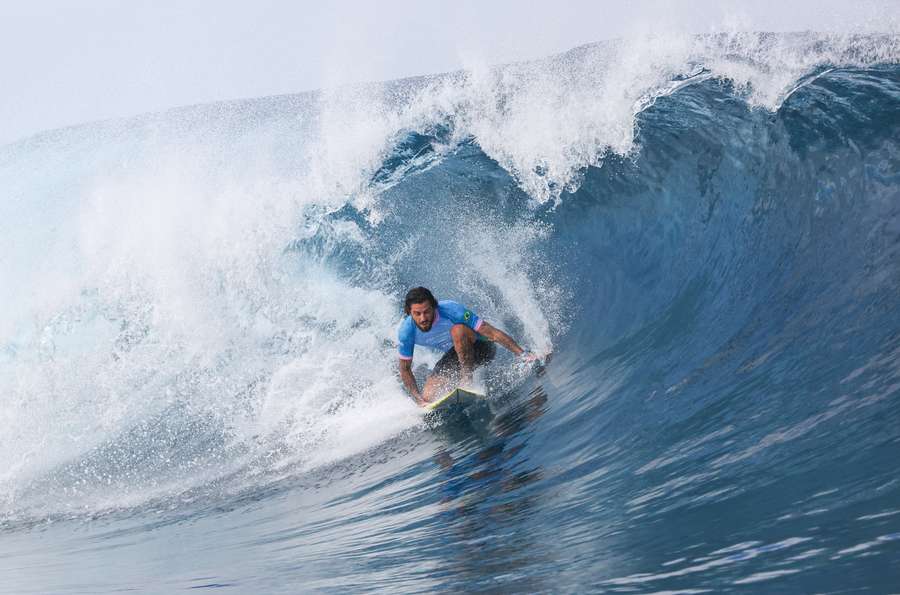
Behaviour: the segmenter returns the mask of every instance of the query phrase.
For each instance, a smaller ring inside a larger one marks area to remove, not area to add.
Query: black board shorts
[[[459,359],[454,347],[447,351],[435,365],[432,374],[438,374],[442,376],[448,376],[459,375],[460,371],[460,364]],[[475,367],[485,364],[493,359],[496,353],[496,347],[494,343],[490,341],[484,341],[478,340],[473,346],[473,363]]]

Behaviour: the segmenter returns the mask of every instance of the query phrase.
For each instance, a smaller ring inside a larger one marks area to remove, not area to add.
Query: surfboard
[[[439,411],[448,410],[452,408],[465,408],[484,399],[484,395],[465,389],[459,388],[455,388],[440,398],[425,405],[425,409],[429,411]]]

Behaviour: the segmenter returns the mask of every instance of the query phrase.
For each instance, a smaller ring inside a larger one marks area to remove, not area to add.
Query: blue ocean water
[[[306,94],[193,107],[45,133],[0,149],[0,395],[0,593],[220,590],[224,592],[386,591],[597,592],[895,592],[900,584],[900,42],[896,36],[738,34],[607,42],[529,63]],[[554,353],[542,374],[522,367],[504,352],[475,378],[490,398],[490,417],[430,425],[403,392],[396,371],[395,330],[406,288],[421,284],[470,306],[534,351]]]

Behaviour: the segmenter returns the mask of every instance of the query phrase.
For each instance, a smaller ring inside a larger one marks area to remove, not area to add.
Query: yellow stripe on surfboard
[[[478,398],[484,398],[484,395],[468,390],[460,388],[455,388],[440,398],[425,405],[426,410],[433,410],[448,400],[455,396],[467,395]]]

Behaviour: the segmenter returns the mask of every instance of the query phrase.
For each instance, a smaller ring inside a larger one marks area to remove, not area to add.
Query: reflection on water
[[[438,524],[446,529],[445,540],[456,545],[448,550],[450,558],[443,572],[461,584],[488,584],[498,575],[513,573],[548,562],[548,552],[534,543],[528,530],[528,522],[543,497],[537,490],[526,490],[544,478],[542,466],[533,464],[522,454],[530,437],[529,426],[541,418],[547,409],[548,397],[543,388],[537,385],[525,400],[496,415],[460,416],[440,428],[438,448],[432,459],[440,470],[440,517]],[[506,588],[543,588],[539,578],[522,573],[519,581],[503,583]]]

